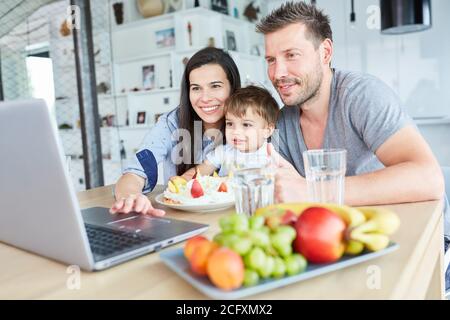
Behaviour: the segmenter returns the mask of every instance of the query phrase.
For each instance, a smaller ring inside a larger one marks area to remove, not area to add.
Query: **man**
[[[257,31],[264,34],[268,76],[285,104],[277,124],[280,139],[274,139],[274,145],[286,161],[280,159],[276,182],[276,197],[279,202],[305,201],[306,191],[302,152],[308,149],[343,148],[347,150],[347,173],[345,195],[345,203],[350,205],[383,204],[439,199],[443,196],[444,184],[440,167],[427,144],[410,119],[401,108],[399,100],[389,87],[374,77],[357,73],[335,70],[330,67],[333,53],[332,33],[328,17],[314,6],[301,2],[288,2],[265,17],[257,26]]]

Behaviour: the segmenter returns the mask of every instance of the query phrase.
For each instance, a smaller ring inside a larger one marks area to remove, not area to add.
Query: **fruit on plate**
[[[214,241],[220,245],[227,247],[241,255],[244,261],[245,269],[244,286],[255,285],[259,280],[272,277],[279,278],[287,275],[287,263],[291,263],[285,259],[293,255],[292,244],[296,236],[296,231],[291,225],[280,225],[272,229],[266,226],[266,218],[262,216],[253,216],[248,218],[244,215],[235,214],[223,217],[218,221],[222,232],[214,236]],[[297,269],[291,267],[291,275]],[[305,269],[298,268],[298,273]]]
[[[388,236],[384,234],[378,233],[355,233],[357,234],[352,234],[352,240],[355,240],[360,242],[364,244],[367,249],[371,251],[378,251],[383,249],[387,247],[388,246],[390,241]]]
[[[179,191],[178,187],[171,181],[169,179],[168,184],[168,188],[170,192],[174,193],[178,193]]]
[[[295,251],[302,254],[308,261],[316,263],[329,263],[337,261],[343,255],[345,247],[344,240],[344,233],[346,229],[346,225],[344,221],[340,216],[328,209],[323,207],[310,207],[303,212],[297,220],[295,227],[296,227],[297,237],[294,242],[294,247]]]
[[[244,264],[240,255],[228,248],[223,247],[214,251],[209,258],[207,264],[207,274],[212,283],[219,288],[227,291],[240,287],[244,281]]]
[[[388,209],[376,207],[359,207],[358,209],[363,213],[367,220],[363,223],[348,230],[347,235],[350,241],[357,241],[362,243],[369,251],[378,251],[387,247],[390,241],[389,236],[395,232],[400,227],[400,220],[396,214]]]
[[[223,182],[219,185],[218,192],[228,192],[228,190],[227,186],[225,182]]]
[[[292,215],[300,216],[307,208],[314,207],[318,207],[316,206],[327,208],[340,216],[345,222],[348,227],[353,227],[361,224],[366,221],[365,215],[359,210],[355,208],[343,205],[330,204],[326,203],[319,203],[306,202],[302,203],[289,203],[277,204],[258,209],[256,210],[255,214],[270,217],[267,225],[272,226],[277,224],[276,220],[279,219],[278,224],[286,223],[295,220]],[[270,221],[274,219],[274,222]]]
[[[171,178],[171,181],[178,186],[182,186],[187,184],[187,183],[186,179],[180,176],[175,176]]]
[[[376,232],[385,234],[390,235],[394,233],[398,228],[400,224],[400,221],[397,215],[393,212],[385,208],[365,207],[356,208],[363,213],[367,220],[367,221],[361,224],[354,228],[352,232],[357,232],[355,233],[364,232],[362,233],[371,232]]]
[[[186,243],[184,249],[184,255],[188,261],[189,261],[193,253],[198,246],[205,242],[209,242],[209,240],[205,237],[200,235],[190,238]]]
[[[192,271],[199,275],[207,275],[207,265],[210,255],[218,248],[217,244],[208,240],[207,242],[203,242],[199,243],[193,251],[191,256],[189,260]]]
[[[260,278],[258,273],[255,271],[251,269],[246,269],[245,268],[243,285],[247,287],[252,286],[258,284]]]
[[[293,254],[285,259],[286,271],[288,275],[294,275],[302,272],[306,269],[307,265],[307,261],[306,261],[305,257],[299,254]]]
[[[321,207],[326,208],[338,215],[342,218],[346,225],[345,238],[345,253],[351,255],[358,255],[366,249],[370,251],[377,251],[385,248],[390,244],[389,236],[397,230],[400,224],[400,221],[397,215],[389,209],[377,207],[351,207],[343,205],[316,203],[304,202],[306,203],[289,203],[277,204],[258,209],[255,214],[266,217],[266,224],[269,228],[273,229],[280,225],[287,224],[293,225],[294,221],[304,213],[309,207]]]
[[[175,176],[171,178],[168,183],[168,188],[170,192],[175,193],[179,193],[182,186],[186,185],[187,183],[187,182],[183,177],[179,176]]]
[[[266,218],[262,216],[254,216],[250,218],[244,215],[233,214],[222,217],[219,221],[221,232],[214,235],[212,242],[200,235],[187,241],[185,248],[185,255],[189,262],[192,271],[199,275],[205,275],[205,260],[206,262],[206,275],[215,286],[224,290],[231,290],[243,286],[250,286],[258,284],[261,279],[274,278],[280,278],[302,272],[306,269],[307,261],[302,255],[293,252],[292,246],[297,234],[293,226],[287,225],[280,225],[273,229],[266,226]]]
[[[265,279],[277,279],[287,276],[292,276],[305,271],[309,263],[332,263],[341,258],[343,254],[356,255],[361,254],[364,250],[375,251],[384,249],[390,244],[389,236],[398,229],[400,221],[397,215],[388,209],[368,207],[354,208],[343,206],[324,204],[302,203],[298,204],[282,204],[270,206],[260,210],[259,214],[251,217],[235,214],[224,216],[219,220],[220,232],[214,235],[213,242],[201,236],[190,239],[186,244],[185,255],[193,272],[199,275],[207,275],[214,285],[224,290],[232,290],[241,286],[253,286]]]
[[[191,190],[191,194],[193,198],[198,198],[204,195],[204,193],[203,189],[201,185],[198,181],[199,180],[195,179],[192,184]]]
[[[361,242],[356,240],[351,239],[347,241],[345,248],[345,254],[350,255],[357,255],[364,251],[364,243]]]

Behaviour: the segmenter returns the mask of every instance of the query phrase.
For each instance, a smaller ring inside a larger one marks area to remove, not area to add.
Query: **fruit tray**
[[[391,243],[388,247],[382,250],[374,252],[364,252],[356,256],[345,256],[335,263],[325,264],[309,264],[304,272],[293,276],[288,276],[278,279],[267,279],[254,286],[248,287],[243,287],[230,291],[224,291],[214,286],[206,276],[202,277],[195,274],[191,271],[188,261],[185,259],[182,248],[164,251],[160,255],[161,259],[167,266],[197,289],[207,296],[214,299],[236,299],[260,293],[277,288],[308,279],[327,273],[331,272],[374,259],[392,252],[398,249],[399,245],[395,243]]]

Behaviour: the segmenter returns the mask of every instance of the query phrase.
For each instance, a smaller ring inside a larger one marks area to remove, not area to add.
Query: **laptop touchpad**
[[[117,220],[107,223],[108,226],[119,230],[131,232],[146,232],[156,229],[154,228],[159,228],[163,225],[170,223],[170,220],[159,218],[153,218],[148,216],[142,215],[137,215],[129,217],[123,219]]]

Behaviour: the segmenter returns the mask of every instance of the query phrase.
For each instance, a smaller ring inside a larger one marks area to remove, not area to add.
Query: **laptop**
[[[28,100],[0,103],[0,242],[8,244],[67,264],[74,265],[89,271],[105,269],[187,239],[206,230],[208,225],[173,219],[152,217],[135,213],[110,215],[108,208],[97,207],[81,210],[65,163],[65,159],[56,129],[44,100]]]

